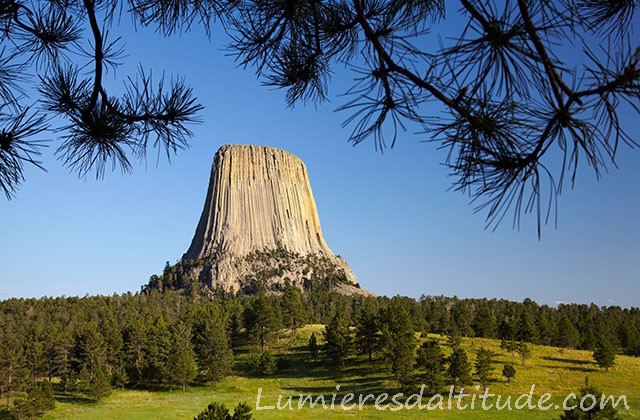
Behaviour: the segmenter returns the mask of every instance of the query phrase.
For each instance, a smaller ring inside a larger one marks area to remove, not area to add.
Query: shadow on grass
[[[586,367],[568,366],[546,365],[539,365],[540,367],[554,369],[561,369],[571,371],[581,372],[588,373],[598,372],[600,370],[593,368]]]
[[[591,365],[592,363],[593,362],[583,360],[575,359],[571,359],[555,357],[546,356],[542,359],[546,360],[564,363],[579,365]]]
[[[99,404],[94,399],[88,398],[84,396],[72,394],[62,395],[59,394],[54,396],[57,403],[58,402],[79,405],[86,405],[86,406]]]

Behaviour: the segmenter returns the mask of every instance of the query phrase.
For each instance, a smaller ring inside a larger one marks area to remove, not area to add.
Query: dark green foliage
[[[403,387],[409,387],[413,381],[413,368],[415,361],[415,354],[416,344],[415,331],[411,319],[402,299],[394,297],[384,309],[381,316],[382,344],[382,349],[385,359],[390,366],[390,370],[394,376]]]
[[[522,342],[538,342],[539,335],[537,329],[534,319],[538,309],[538,305],[533,302],[532,299],[525,299],[520,307],[517,327],[517,331],[515,337],[518,340]]]
[[[183,322],[179,322],[171,328],[171,335],[172,343],[167,360],[167,382],[181,386],[183,391],[195,379],[198,373],[198,367],[196,361],[196,356],[192,344],[192,336],[190,327]]]
[[[144,356],[144,360],[143,381],[148,384],[162,384],[167,382],[169,353],[172,345],[171,338],[171,333],[164,316],[158,316],[153,324],[148,326],[144,344],[145,351]]]
[[[497,334],[497,325],[496,318],[488,301],[481,301],[479,304],[474,316],[472,328],[475,337],[491,338],[495,338]]]
[[[230,420],[231,416],[228,409],[225,405],[220,403],[215,402],[208,405],[206,409],[194,417],[194,420]]]
[[[508,363],[509,364],[505,364],[502,371],[502,375],[506,378],[507,378],[508,383],[510,383],[512,378],[515,377],[516,373],[516,369],[515,368],[512,364]]]
[[[203,309],[202,313],[198,314],[193,330],[194,336],[194,349],[196,353],[201,377],[205,381],[218,381],[230,373],[233,360],[233,353],[230,346],[231,340],[228,330],[225,327],[227,323],[221,311],[217,306],[209,305],[209,309]]]
[[[265,350],[270,342],[272,341],[276,332],[280,326],[274,307],[273,301],[263,293],[259,293],[254,299],[251,305],[245,310],[245,323],[250,340],[259,345],[260,350]]]
[[[109,350],[103,336],[98,330],[97,325],[91,323],[78,338],[79,365],[80,369],[78,376],[79,381],[77,385],[81,391],[98,401],[111,394],[111,383],[110,370],[107,360],[107,354]]]
[[[576,328],[568,316],[564,315],[561,319],[558,328],[558,337],[556,341],[556,344],[562,347],[569,348],[577,348],[581,341],[580,336],[580,332]]]
[[[6,395],[7,407],[11,402],[11,395],[13,391],[17,391],[24,390],[31,379],[31,375],[25,364],[24,348],[17,334],[12,329],[0,332],[1,341],[0,339],[0,385]]]
[[[254,371],[255,372],[262,375],[270,375],[274,374],[277,370],[277,362],[273,354],[269,351],[265,350],[253,355],[250,362]]]
[[[81,392],[94,399],[104,398],[112,387],[165,389],[170,386],[183,386],[185,382],[174,379],[170,364],[174,346],[187,343],[189,339],[175,341],[172,337],[180,324],[190,331],[198,376],[186,382],[209,383],[227,375],[233,359],[231,343],[245,344],[250,335],[243,330],[250,327],[243,317],[259,306],[271,308],[274,322],[270,334],[273,339],[280,325],[278,313],[283,306],[281,296],[228,297],[223,300],[203,298],[195,300],[169,288],[163,291],[148,290],[143,293],[107,296],[29,299],[11,299],[0,301],[0,384],[6,403],[11,406],[15,398],[22,400],[17,404],[28,410],[26,396],[31,386],[49,378],[60,383],[59,393]],[[615,307],[599,308],[594,305],[560,305],[556,308],[500,300],[463,300],[473,316],[473,335],[488,335],[491,329],[481,325],[489,311],[495,315],[499,335],[508,351],[517,351],[515,338],[522,323],[522,311],[530,311],[530,319],[539,333],[537,340],[578,347],[589,346],[597,349],[600,338],[626,354],[640,354],[638,345],[640,310]],[[376,313],[384,315],[384,336],[379,322],[377,337],[384,338],[384,354],[387,365],[393,370],[395,356],[398,369],[394,375],[398,380],[412,382],[413,368],[401,370],[403,356],[412,352],[395,351],[393,346],[402,343],[403,331],[410,342],[413,330],[428,327],[429,331],[451,333],[450,346],[460,348],[460,337],[456,335],[449,311],[462,300],[456,298],[422,297],[419,302],[409,298],[377,298],[351,297],[320,291],[302,297],[310,322],[330,324],[339,313],[341,335],[349,345],[355,328],[359,351],[366,349],[363,331],[374,331],[363,326],[374,319],[372,308],[380,308]],[[346,353],[339,352],[335,360],[339,365],[348,360],[352,346],[348,345]],[[415,365],[415,373],[428,383],[426,366]],[[543,331],[552,331],[552,337],[544,337]],[[286,359],[282,358],[277,361],[281,369]],[[402,321],[391,325],[390,317]],[[235,340],[230,340],[229,332],[234,331]],[[420,324],[416,318],[424,318]]]
[[[300,290],[287,283],[284,290],[281,301],[283,321],[285,326],[291,329],[293,335],[295,335],[298,327],[300,327],[305,322],[305,314],[303,306],[303,298]]]
[[[208,405],[206,409],[193,418],[195,420],[249,420],[253,419],[252,410],[246,403],[242,402],[235,407],[233,416],[229,413],[229,409],[223,404],[215,402]]]
[[[470,306],[468,302],[464,300],[458,302],[453,306],[451,310],[455,328],[459,334],[465,337],[471,336],[474,333],[471,327],[473,320],[473,315]]]
[[[124,349],[125,355],[127,376],[133,385],[142,385],[146,379],[145,375],[146,367],[148,362],[147,357],[148,350],[147,331],[147,327],[139,318],[135,318],[126,326],[123,332],[124,336]]]
[[[609,341],[605,339],[601,339],[598,344],[593,354],[593,358],[595,359],[599,366],[603,368],[607,371],[615,365],[616,351]]]
[[[319,347],[315,333],[312,333],[309,340],[308,345],[307,347],[311,357],[315,360],[317,358],[319,350]]]
[[[460,347],[462,343],[462,339],[457,330],[457,329],[453,328],[449,333],[446,338],[447,342],[447,344],[452,350],[452,351]]]
[[[417,350],[416,365],[420,375],[420,380],[425,386],[430,395],[434,395],[440,392],[445,383],[446,366],[445,365],[446,360],[439,344],[437,340],[432,339],[424,342]]]
[[[531,354],[531,350],[528,344],[524,342],[520,342],[516,345],[516,349],[521,358],[522,361],[522,365],[525,365],[526,360],[529,356]]]
[[[493,365],[493,360],[494,354],[489,350],[481,348],[476,352],[475,371],[480,383],[483,389],[487,389],[488,384],[491,379],[491,373],[494,369]]]
[[[72,356],[75,343],[72,332],[67,328],[63,328],[60,326],[55,325],[51,327],[50,339],[48,351],[50,366],[49,376],[59,378],[62,385],[63,393],[67,393],[69,389],[70,376],[72,372]]]
[[[454,387],[459,386],[464,386],[471,383],[471,367],[466,352],[463,348],[458,346],[453,349],[452,353],[447,360],[448,364],[447,371],[447,375],[451,383]]]
[[[39,382],[31,385],[25,394],[16,398],[11,410],[12,414],[18,419],[30,418],[43,416],[46,412],[55,408],[55,402],[52,384],[47,381],[43,382]]]
[[[567,402],[568,407],[576,407],[572,410],[567,409],[560,415],[560,419],[565,420],[588,420],[592,419],[605,420],[621,420],[623,418],[613,406],[612,400],[608,400],[604,407],[600,407],[603,399],[603,393],[598,387],[591,385],[585,379],[585,384],[581,389],[579,395],[575,398],[570,398]],[[584,401],[583,407],[580,407],[580,401]],[[595,404],[591,406],[595,397]],[[584,396],[588,396],[587,398],[583,400]]]
[[[370,362],[372,360],[374,352],[379,351],[381,339],[380,330],[380,322],[374,301],[368,300],[363,302],[359,315],[357,315],[355,329],[355,344],[360,354],[366,354]]]
[[[330,323],[325,327],[324,336],[326,344],[325,345],[325,351],[330,360],[344,367],[351,350],[352,344],[351,333],[342,313],[338,312],[334,316]]]
[[[504,338],[503,338],[500,345],[501,349],[505,350],[513,355],[515,351],[517,348],[517,344],[516,342],[512,340],[508,340]]]
[[[251,407],[247,404],[243,402],[241,402],[235,407],[233,417],[232,415],[232,420],[250,420],[253,418],[252,411]]]

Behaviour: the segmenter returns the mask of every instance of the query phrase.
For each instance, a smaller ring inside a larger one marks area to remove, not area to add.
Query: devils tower
[[[197,261],[195,275],[212,290],[221,289],[227,292],[253,292],[259,288],[275,291],[281,290],[287,282],[302,289],[324,287],[346,293],[368,293],[360,288],[352,271],[344,259],[333,254],[324,239],[306,168],[302,160],[288,152],[271,147],[248,145],[224,145],[214,155],[209,186],[203,211],[190,247],[182,260]]]

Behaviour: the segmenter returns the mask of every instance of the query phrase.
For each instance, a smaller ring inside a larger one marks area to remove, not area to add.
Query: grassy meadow
[[[391,395],[400,392],[397,384],[390,376],[383,363],[377,359],[372,362],[361,356],[351,358],[343,369],[324,361],[322,353],[316,361],[310,359],[305,347],[312,331],[321,339],[323,327],[319,325],[309,325],[299,330],[295,339],[284,332],[273,348],[279,363],[278,371],[272,376],[256,376],[249,371],[248,361],[253,348],[245,347],[237,354],[233,375],[211,386],[191,387],[184,391],[114,390],[111,396],[98,403],[79,397],[58,397],[56,408],[46,414],[45,419],[190,419],[213,401],[225,403],[230,409],[243,400],[252,406],[255,419],[280,419],[363,418],[478,418],[482,419],[519,418],[558,418],[562,410],[514,410],[516,396],[529,393],[534,384],[533,405],[537,404],[539,395],[551,392],[552,398],[545,405],[561,404],[565,396],[573,392],[577,393],[587,377],[607,395],[626,395],[630,410],[621,409],[620,414],[625,418],[640,418],[640,358],[618,356],[614,367],[607,373],[593,362],[592,352],[531,345],[531,353],[524,365],[517,353],[513,355],[502,350],[498,340],[467,338],[462,341],[473,364],[477,348],[484,347],[495,352],[493,378],[489,386],[489,393],[501,396],[503,405],[507,396],[512,396],[512,411],[505,409],[484,411],[480,400],[476,399],[475,409],[457,410],[453,399],[453,409],[447,409],[447,393],[442,405],[445,409],[425,410],[420,409],[389,411],[397,405],[391,404],[387,410],[378,410],[370,398],[360,411],[357,406],[352,410],[340,410],[340,401],[347,393],[354,393],[356,404],[359,395],[389,393],[386,403],[391,403]],[[302,409],[297,409],[299,394],[315,396],[324,395],[326,403],[336,394],[334,411],[322,409],[319,403],[313,410],[307,402]],[[291,395],[294,410],[255,410],[257,393],[261,387],[261,406],[276,406],[280,394],[284,402]],[[509,385],[501,375],[503,363],[514,363],[517,373]],[[464,391],[482,394],[482,390],[476,389],[477,381]],[[463,403],[471,403],[473,396],[463,398]],[[421,403],[426,405],[430,398],[425,394]],[[496,397],[487,399],[487,403],[495,405]]]

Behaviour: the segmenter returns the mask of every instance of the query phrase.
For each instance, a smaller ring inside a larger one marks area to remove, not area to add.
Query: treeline
[[[67,297],[32,299],[10,299],[0,302],[0,396],[9,408],[29,410],[30,395],[49,395],[49,387],[41,388],[44,382],[54,383],[56,393],[81,393],[96,400],[103,398],[114,388],[182,388],[194,383],[208,383],[218,380],[231,372],[234,350],[251,343],[254,350],[265,350],[285,329],[295,334],[296,328],[307,323],[336,324],[361,328],[369,321],[378,336],[398,337],[410,331],[493,338],[514,342],[525,342],[591,350],[604,340],[612,344],[617,351],[640,356],[640,310],[590,305],[563,304],[555,308],[538,304],[528,299],[521,303],[498,300],[463,299],[425,296],[421,298],[344,296],[321,289],[306,294],[288,284],[281,294],[211,298],[199,293],[148,288],[142,293],[107,296]],[[406,313],[405,326],[394,322],[400,317],[389,311]],[[272,363],[264,357],[258,361],[266,371]],[[50,403],[39,403],[38,412]],[[358,345],[367,350],[366,340]],[[386,323],[376,324],[379,319],[388,319]]]

